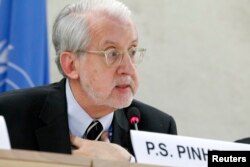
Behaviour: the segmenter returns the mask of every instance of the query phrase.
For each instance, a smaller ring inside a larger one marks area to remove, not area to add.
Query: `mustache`
[[[122,77],[115,79],[114,83],[114,87],[118,86],[119,85],[127,85],[129,86],[131,90],[133,95],[135,95],[136,91],[136,87],[135,82],[132,78],[133,77],[127,76],[123,76],[125,77]]]
[[[128,85],[133,86],[134,84],[134,83],[133,79],[129,76],[126,76],[122,77],[115,79],[114,84],[115,86],[120,85]]]

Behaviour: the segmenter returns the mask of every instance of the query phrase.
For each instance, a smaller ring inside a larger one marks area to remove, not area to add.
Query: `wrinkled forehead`
[[[134,23],[130,17],[122,18],[118,16],[114,15],[111,15],[107,13],[99,12],[100,13],[95,13],[91,14],[88,16],[89,30],[91,37],[92,41],[94,39],[103,40],[104,37],[106,40],[110,40],[108,38],[112,39],[116,39],[117,41],[119,43],[118,41],[123,42],[131,43],[131,41],[138,41],[137,31]]]

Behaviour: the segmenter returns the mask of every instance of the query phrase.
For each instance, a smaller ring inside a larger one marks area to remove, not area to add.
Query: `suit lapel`
[[[113,143],[119,144],[120,145],[126,149],[131,153],[133,154],[133,151],[130,138],[130,128],[128,120],[125,114],[125,110],[124,109],[120,109],[120,110],[115,111],[114,115],[113,124]]]
[[[69,136],[69,131],[67,113],[67,105],[65,91],[65,79],[55,85],[53,85],[49,88],[50,90],[44,103],[44,106],[39,116],[39,117],[44,123],[44,127],[43,125],[40,129],[36,130],[36,135],[40,151],[45,151],[55,152],[66,153],[70,153],[71,151]]]

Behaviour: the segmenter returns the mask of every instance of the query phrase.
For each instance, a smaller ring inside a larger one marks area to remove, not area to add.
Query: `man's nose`
[[[121,62],[118,68],[118,73],[121,74],[125,74],[130,75],[134,74],[136,70],[136,66],[132,61],[128,53],[126,51],[123,55]]]

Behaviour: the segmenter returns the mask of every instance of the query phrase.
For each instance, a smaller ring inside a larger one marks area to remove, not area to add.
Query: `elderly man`
[[[138,36],[135,25],[131,18],[129,9],[125,5],[118,1],[114,0],[82,0],[76,3],[66,6],[59,14],[54,24],[53,31],[53,41],[57,56],[56,63],[60,71],[64,77],[60,82],[45,86],[5,93],[0,96],[0,115],[4,116],[6,120],[11,142],[13,148],[77,154],[98,158],[122,160],[128,160],[133,152],[129,130],[134,127],[129,124],[129,119],[126,114],[130,108],[134,107],[140,112],[141,118],[138,127],[141,130],[161,133],[176,134],[176,125],[174,119],[169,115],[155,108],[133,99],[137,91],[139,84],[137,65],[142,61],[145,49],[139,47],[139,43]]]

